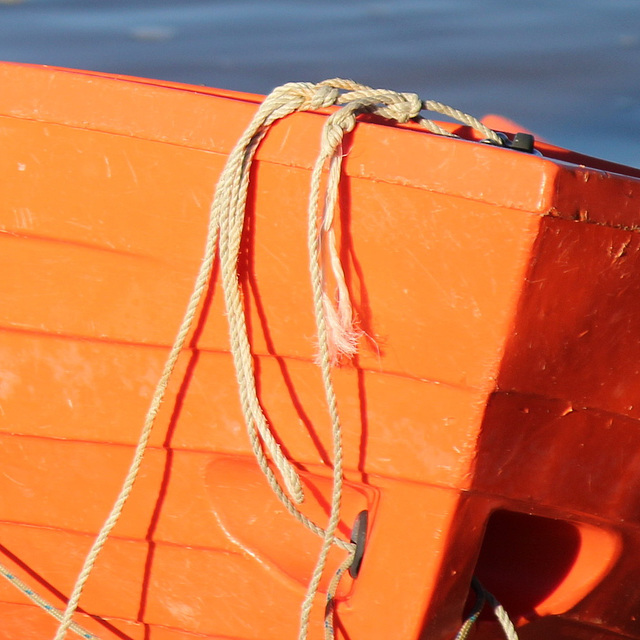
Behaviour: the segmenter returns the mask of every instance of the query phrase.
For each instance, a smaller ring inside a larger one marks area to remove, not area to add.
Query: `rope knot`
[[[365,102],[358,100],[354,100],[329,116],[323,129],[321,138],[322,152],[327,159],[338,148],[342,141],[344,134],[352,131],[355,127],[357,121],[356,117],[366,106]]]
[[[419,115],[423,108],[423,102],[417,94],[413,93],[403,93],[389,92],[382,102],[381,106],[376,109],[375,113],[386,118],[393,120],[399,123],[405,123]]]
[[[308,104],[310,109],[314,110],[334,105],[339,97],[339,89],[334,86],[322,84],[314,86],[309,99],[308,100]]]

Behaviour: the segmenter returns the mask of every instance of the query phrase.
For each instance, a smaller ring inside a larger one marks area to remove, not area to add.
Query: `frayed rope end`
[[[342,299],[337,310],[325,292],[323,298],[323,307],[325,318],[327,334],[327,344],[330,364],[335,367],[344,360],[353,358],[357,353],[359,340],[363,333],[354,322],[350,304]]]

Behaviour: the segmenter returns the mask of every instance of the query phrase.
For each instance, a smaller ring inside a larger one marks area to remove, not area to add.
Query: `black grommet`
[[[357,516],[351,534],[351,541],[355,546],[355,551],[353,560],[349,568],[349,573],[352,578],[356,578],[358,575],[364,554],[367,534],[368,522],[368,511],[365,510],[360,512]]]

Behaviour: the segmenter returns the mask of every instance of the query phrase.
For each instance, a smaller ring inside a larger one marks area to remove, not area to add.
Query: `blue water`
[[[477,115],[491,112],[506,115],[554,143],[622,163],[640,166],[640,0],[173,0],[0,0],[0,59],[83,68],[263,93],[282,82],[344,76],[375,86],[414,91]]]

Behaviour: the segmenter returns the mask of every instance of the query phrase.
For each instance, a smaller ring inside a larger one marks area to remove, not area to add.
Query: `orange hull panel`
[[[372,522],[359,578],[343,578],[338,593],[338,637],[405,640],[452,637],[460,624],[474,570],[513,614],[523,638],[639,638],[637,577],[640,571],[640,517],[636,497],[640,480],[640,308],[639,173],[541,144],[542,157],[365,121],[351,137],[340,197],[341,257],[365,336],[355,362],[334,371],[343,428],[346,482],[341,535],[348,535],[357,513],[367,508]],[[0,502],[0,561],[59,607],[68,596],[88,548],[118,494],[161,369],[184,311],[201,258],[214,184],[228,154],[255,110],[259,97],[96,74],[7,64],[0,66]],[[217,272],[163,405],[138,483],[82,597],[78,621],[103,639],[140,640],[216,639],[273,640],[296,638],[301,602],[321,541],[284,513],[255,466],[239,405]],[[301,509],[324,522],[331,491],[331,433],[315,358],[305,226],[308,185],[325,114],[303,113],[276,124],[258,151],[251,191],[241,280],[262,405],[275,433],[313,495]],[[52,636],[57,624],[7,583],[0,585],[0,639]],[[322,638],[323,595],[313,609],[311,638]],[[480,623],[477,638],[498,638],[493,622]],[[322,590],[344,556],[334,551]]]

